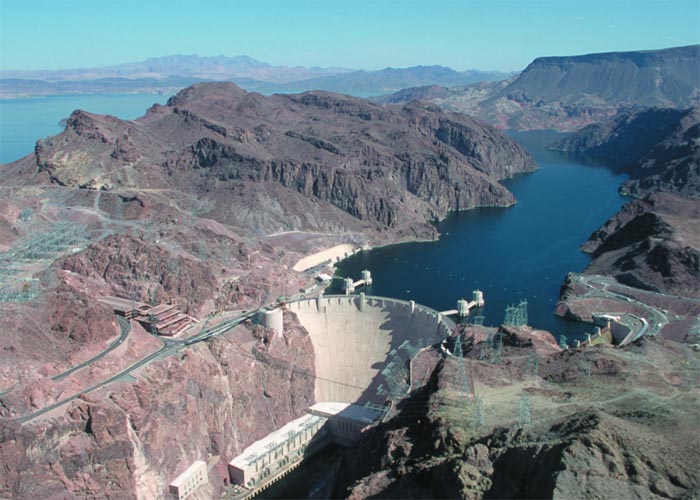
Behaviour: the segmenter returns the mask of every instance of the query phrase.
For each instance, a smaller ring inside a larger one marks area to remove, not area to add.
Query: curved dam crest
[[[383,403],[386,398],[377,393],[380,385],[389,383],[381,372],[391,363],[390,358],[397,356],[404,361],[409,361],[413,351],[432,345],[450,334],[455,324],[435,310],[409,301],[361,294],[325,296],[288,303],[288,310],[296,315],[300,324],[308,331],[313,345],[316,378],[314,398],[316,402],[333,401],[358,404],[371,403]]]

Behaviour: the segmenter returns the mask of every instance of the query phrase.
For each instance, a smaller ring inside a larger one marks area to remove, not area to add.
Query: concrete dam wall
[[[386,385],[387,381],[381,371],[387,366],[388,358],[406,362],[417,349],[431,345],[450,334],[455,324],[434,310],[411,302],[382,297],[360,295],[356,296],[332,296],[303,300],[288,304],[289,310],[297,315],[300,323],[309,332],[314,349],[316,377],[315,398],[316,402],[331,401],[362,404],[366,402],[382,403],[386,398],[376,393],[380,384]]]

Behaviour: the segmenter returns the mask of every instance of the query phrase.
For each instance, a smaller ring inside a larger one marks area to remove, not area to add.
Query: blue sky
[[[274,64],[313,66],[338,66],[362,69],[411,66],[421,64],[441,64],[461,70],[469,68],[519,71],[537,56],[570,55],[594,52],[652,49],[700,43],[700,0],[466,0],[340,1],[206,0],[196,1],[170,0],[0,0],[0,69],[58,69],[101,66],[142,60],[149,57],[176,54],[220,55],[246,55]]]

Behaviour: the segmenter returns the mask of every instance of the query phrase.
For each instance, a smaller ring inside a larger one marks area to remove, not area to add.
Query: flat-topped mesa
[[[691,105],[700,95],[697,67],[700,57],[700,44],[663,50],[602,53],[563,57],[544,57],[535,59],[515,80],[501,91],[499,95],[514,95],[519,93],[535,102],[540,101],[547,102],[560,101],[565,104],[581,103],[587,99],[592,103],[625,104],[639,106],[666,106],[681,107]]]
[[[503,129],[520,130],[546,130],[575,131],[586,125],[603,121],[622,112],[637,110],[644,107],[686,108],[700,103],[700,44],[659,50],[602,53],[560,57],[538,57],[517,76],[507,81],[469,85],[465,87],[444,89],[410,88],[379,99],[383,102],[404,102],[411,99],[429,100],[446,108],[467,113]]]
[[[130,122],[76,111],[61,134],[38,142],[35,155],[9,165],[0,172],[0,181],[22,184],[53,183],[76,188],[180,191],[206,200],[211,208],[206,215],[246,235],[255,236],[283,230],[381,231],[383,241],[435,236],[435,229],[427,223],[444,216],[447,211],[483,206],[509,206],[515,198],[498,180],[537,168],[533,160],[519,145],[501,133],[466,116],[449,113],[431,105],[383,106],[349,96],[317,91],[296,95],[261,96],[225,82],[193,85],[171,98],[166,106],[153,106],[144,117]]]

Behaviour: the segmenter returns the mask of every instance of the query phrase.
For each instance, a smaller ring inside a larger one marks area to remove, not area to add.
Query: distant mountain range
[[[499,127],[525,130],[552,128],[563,130],[574,130],[586,125],[604,120],[622,112],[653,106],[686,108],[698,103],[700,99],[700,45],[651,51],[602,53],[568,57],[546,57],[535,59],[525,70],[512,80],[453,88],[422,87],[405,89],[392,95],[375,99],[384,103],[400,103],[416,99],[430,101],[451,110],[465,112],[476,116]]]
[[[145,61],[98,68],[51,71],[10,71],[0,72],[0,97],[6,98],[45,95],[78,94],[83,93],[173,92],[192,84],[207,81],[231,81],[248,90],[267,94],[298,92],[310,90],[324,90],[360,96],[370,96],[390,93],[408,87],[427,85],[438,85],[447,87],[465,85],[481,81],[496,81],[510,77],[513,73],[471,70],[461,72],[442,66],[418,66],[410,68],[390,68],[374,71],[351,70],[344,68],[333,68],[276,66],[245,56],[227,57],[223,56],[209,57],[175,55],[149,59]]]
[[[25,71],[8,71],[0,72],[0,77],[39,80],[50,82],[65,81],[88,81],[109,78],[120,78],[133,79],[152,78],[158,80],[165,80],[172,77],[191,78],[202,80],[226,80],[234,78],[247,78],[267,82],[281,83],[350,72],[355,70],[340,68],[334,68],[275,66],[247,56],[221,56],[205,57],[194,55],[173,55],[150,58],[144,61],[103,67],[82,69]]]

